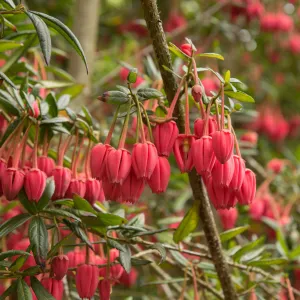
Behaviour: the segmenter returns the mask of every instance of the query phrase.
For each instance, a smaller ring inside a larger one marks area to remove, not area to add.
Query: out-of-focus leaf
[[[165,261],[167,253],[165,247],[160,243],[157,243],[153,244],[150,248],[150,249],[154,249],[158,251],[159,252],[161,256],[161,260],[159,264],[160,264]]]
[[[155,99],[163,97],[163,94],[159,91],[153,88],[142,88],[137,91],[137,94],[139,98],[139,100],[143,101],[146,100],[151,99]]]
[[[69,122],[69,119],[68,119],[64,117],[54,117],[56,118],[46,119],[45,119],[41,121],[41,125],[46,124],[53,124],[60,123]]]
[[[199,215],[199,206],[198,202],[194,202],[194,203],[193,207],[189,210],[179,225],[176,230],[173,237],[174,242],[178,243],[188,236],[191,233],[196,229],[198,225],[200,220]]]
[[[1,238],[12,232],[20,226],[22,225],[32,217],[30,214],[24,213],[25,214],[20,214],[8,220],[2,224],[0,226],[0,238]]]
[[[90,113],[86,107],[84,106],[83,105],[82,110],[83,112],[86,120],[89,126],[93,126],[93,122],[92,117]]]
[[[10,50],[14,50],[12,49],[18,48],[23,46],[23,43],[7,40],[0,40],[0,52],[4,52]]]
[[[126,244],[125,246],[124,244],[125,251],[120,251],[119,255],[119,259],[121,264],[126,272],[129,274],[131,269],[131,253],[130,246]]]
[[[6,113],[10,114],[8,115],[20,116],[20,111],[16,105],[16,104],[13,103],[4,98],[0,97],[0,105]]]
[[[62,79],[63,80],[69,81],[71,82],[75,82],[75,79],[67,72],[62,69],[61,69],[57,67],[51,66],[47,66],[46,69],[49,73],[50,72],[56,76]]]
[[[43,87],[48,89],[61,88],[68,87],[74,85],[74,83],[72,82],[55,81],[50,80],[41,80],[40,83]]]
[[[266,267],[276,265],[280,265],[285,264],[289,261],[287,259],[281,258],[273,258],[269,259],[264,259],[256,261],[252,261],[247,263],[248,266],[262,267]]]
[[[62,96],[58,99],[57,104],[58,110],[62,110],[66,108],[69,105],[70,99],[71,98],[69,94],[68,96],[67,94]]]
[[[254,103],[255,101],[251,96],[243,92],[239,91],[233,92],[235,91],[224,91],[224,94],[230,97],[243,102],[250,102]]]
[[[237,227],[226,231],[221,233],[220,236],[221,241],[224,242],[229,240],[233,238],[242,233],[248,229],[249,229],[249,226],[243,226],[241,227]]]
[[[18,279],[17,288],[17,294],[18,300],[32,300],[32,295],[29,287],[26,282],[22,279]]]
[[[202,57],[215,58],[220,60],[224,60],[224,57],[222,55],[215,53],[202,53],[195,55],[198,57]]]
[[[188,61],[190,58],[184,53],[175,45],[171,43],[169,43],[169,50],[178,57],[186,61]]]
[[[31,278],[30,276],[31,286],[35,294],[38,299],[49,300],[55,300],[55,299],[44,287],[39,281],[39,280],[32,276]]]
[[[242,256],[247,253],[259,246],[266,240],[264,239],[266,238],[262,237],[258,239],[252,242],[251,242],[244,246],[233,255],[233,259],[237,261],[239,261]]]
[[[0,295],[0,300],[5,300],[13,293],[17,290],[17,287],[18,281],[13,281],[11,285],[4,291],[2,295]]]
[[[19,250],[10,250],[0,253],[0,261],[1,261],[9,257],[15,256],[17,255],[21,256],[25,255],[26,256],[30,256],[31,254],[27,252]]]
[[[53,118],[57,117],[58,115],[58,109],[56,100],[55,96],[53,92],[50,92],[47,96],[45,100],[48,103],[49,107],[48,114]]]

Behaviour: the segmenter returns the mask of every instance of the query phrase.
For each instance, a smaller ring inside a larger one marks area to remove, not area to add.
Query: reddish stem
[[[84,137],[83,137],[81,142],[79,148],[77,155],[75,164],[74,169],[74,178],[77,179],[77,174],[78,166],[80,155],[81,152],[83,147],[84,141]]]
[[[192,269],[193,282],[194,292],[194,300],[199,300],[199,295],[198,291],[197,282],[196,274],[194,268],[195,267],[190,268]]]
[[[36,126],[36,130],[34,143],[33,156],[33,168],[37,168],[37,159],[38,145],[39,129],[39,125],[37,122]]]
[[[48,129],[45,129],[44,141],[43,148],[43,156],[47,156],[48,152]]]
[[[60,147],[62,149],[59,149],[58,158],[58,166],[63,166],[63,161],[66,150],[68,147],[71,141],[72,137],[72,136],[68,138],[67,139],[64,144]]]
[[[175,95],[172,101],[168,111],[167,118],[171,118],[173,114],[174,109],[178,100],[180,92],[185,80],[185,77],[183,77],[179,85]]]
[[[89,179],[91,178],[90,163],[90,151],[91,141],[90,139],[88,145],[87,150],[85,164],[84,169],[85,167],[86,178]]]
[[[188,89],[187,82],[185,82],[185,134],[188,135],[190,134],[190,129],[189,112],[189,100]]]
[[[76,130],[76,134],[75,143],[72,155],[72,174],[73,178],[77,178],[76,173],[77,173],[75,168],[76,166],[76,151],[78,144],[79,134],[78,130]]]
[[[205,123],[204,127],[204,131],[203,131],[205,136],[209,135],[208,134],[208,122],[210,115],[210,113],[212,102],[209,102],[207,109]]]
[[[224,101],[225,103],[224,94],[224,87],[222,84],[221,91],[221,130],[225,129],[224,128],[224,113],[225,107],[224,109],[225,104]]]
[[[116,111],[114,115],[113,121],[110,128],[109,132],[105,141],[104,144],[110,144],[111,139],[112,137],[113,131],[114,131],[117,120],[118,114],[120,107],[121,106],[118,106]]]

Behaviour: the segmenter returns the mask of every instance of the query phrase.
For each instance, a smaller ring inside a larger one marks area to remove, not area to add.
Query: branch
[[[199,201],[200,205],[199,213],[202,223],[208,245],[224,294],[225,299],[232,300],[238,299],[232,283],[227,263],[222,252],[221,242],[219,236],[206,192],[201,180],[198,176],[195,171],[194,171],[189,174],[190,183],[192,188],[195,201]],[[141,0],[148,29],[149,30],[157,60],[164,84],[164,88],[166,92],[169,103],[171,103],[177,89],[177,84],[174,75],[165,70],[162,65],[164,65],[172,70],[172,63],[161,21],[158,10],[156,0]],[[178,125],[180,132],[183,132],[184,116],[183,110],[181,110],[178,104],[175,110],[175,114],[178,118]]]

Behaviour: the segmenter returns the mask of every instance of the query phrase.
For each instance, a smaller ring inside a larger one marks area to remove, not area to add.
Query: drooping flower
[[[3,172],[2,179],[2,187],[3,193],[7,200],[12,200],[16,199],[17,196],[23,186],[25,177],[25,173],[22,170],[14,168],[8,168]]]
[[[54,276],[54,278],[58,280],[62,280],[63,278],[67,273],[69,264],[69,260],[68,256],[64,255],[60,255],[53,257],[51,261],[51,271]]]
[[[255,196],[256,190],[256,177],[255,175],[250,169],[246,169],[245,172],[245,176],[241,187],[237,194],[237,199],[238,197],[239,204],[243,205],[247,205],[251,204]]]
[[[44,172],[39,169],[35,168],[33,168],[26,172],[24,184],[25,191],[29,201],[31,201],[38,202],[40,199],[45,189],[47,176]]]
[[[216,157],[222,165],[223,164],[230,159],[229,158],[233,155],[234,140],[234,137],[232,133],[228,130],[224,129],[226,130],[217,131],[212,134],[212,144],[214,152]]]
[[[94,295],[96,291],[99,279],[99,271],[97,266],[93,265],[85,264],[83,264],[78,267],[77,266],[76,277],[76,288],[80,297],[82,298],[86,298],[91,299]]]
[[[58,166],[53,169],[52,174],[54,179],[55,185],[55,190],[53,195],[52,198],[54,200],[62,199],[64,197],[67,190],[71,181],[71,170],[65,167]]]

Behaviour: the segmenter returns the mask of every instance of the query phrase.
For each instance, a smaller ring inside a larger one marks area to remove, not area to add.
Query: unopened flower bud
[[[96,291],[99,279],[99,272],[98,267],[94,265],[84,264],[77,268],[76,275],[76,288],[80,297],[82,298],[86,298],[91,299],[94,295]]]
[[[47,177],[45,173],[39,169],[35,168],[31,168],[27,173],[26,172],[24,185],[25,191],[29,201],[31,201],[38,202],[40,199],[45,189],[46,185],[46,181]]]
[[[2,179],[2,187],[3,193],[7,200],[13,200],[15,199],[22,188],[24,183],[25,173],[21,170],[13,168],[8,168],[3,172]]]
[[[181,51],[187,55],[187,56],[191,56],[192,54],[192,46],[189,44],[182,44],[180,47]]]
[[[220,163],[224,164],[225,162],[229,160],[233,153],[234,141],[234,137],[232,133],[228,130],[220,130],[222,131],[217,131],[212,134],[212,143],[213,149],[217,159],[218,159]]]
[[[69,260],[68,256],[64,255],[60,255],[53,257],[53,258],[51,262],[51,269],[55,279],[60,280],[64,279],[63,278],[67,273],[69,264]]]
[[[197,101],[197,103],[201,102],[202,98],[202,87],[198,84],[197,84],[192,87],[192,91],[191,92],[193,97],[196,103]]]

